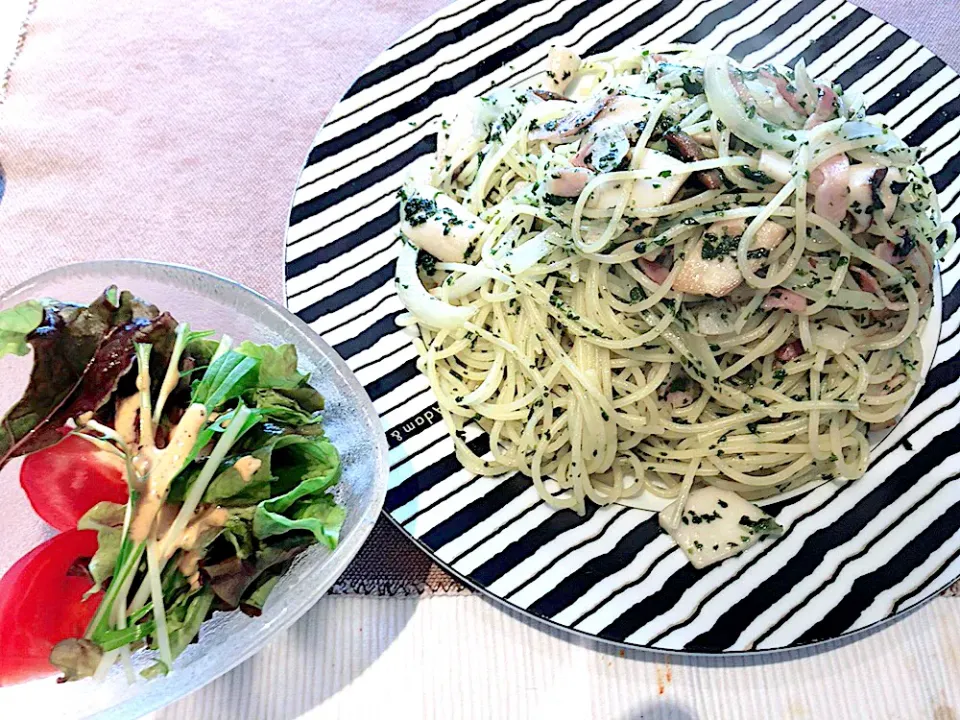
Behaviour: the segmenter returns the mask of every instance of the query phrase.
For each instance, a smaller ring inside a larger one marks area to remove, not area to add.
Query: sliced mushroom
[[[713,147],[713,138],[711,132],[700,132],[691,134],[691,137],[698,143],[702,146],[708,146]]]
[[[472,98],[462,103],[450,120],[445,117],[437,134],[437,149],[436,158],[437,166],[442,168],[451,162],[458,153],[459,148],[468,145],[472,139],[478,132],[481,124],[480,115],[482,101],[478,98]]]
[[[746,223],[741,219],[720,221],[709,226],[703,235],[684,259],[682,267],[674,280],[672,289],[692,295],[722,297],[729,294],[744,281],[735,257],[736,240],[745,233]],[[762,223],[749,249],[769,252],[783,241],[787,233],[785,228],[771,221]],[[763,256],[750,260],[756,270],[763,262]]]
[[[622,125],[613,125],[602,128],[583,141],[585,143],[589,142],[591,147],[590,154],[590,165],[595,169],[601,172],[611,172],[616,170],[630,151],[631,145]]]
[[[564,91],[581,66],[581,61],[580,57],[567,48],[555,46],[549,49],[548,56],[548,68],[543,86],[546,89],[560,93]]]
[[[673,132],[663,135],[666,141],[682,159],[688,162],[693,162],[703,160],[704,156],[703,148],[690,136],[683,132]],[[713,169],[698,172],[694,175],[706,189],[719,189],[722,184],[719,170]]]
[[[857,233],[864,232],[872,223],[874,210],[881,210],[884,219],[889,220],[896,209],[898,197],[891,189],[891,183],[903,183],[903,177],[899,169],[864,163],[851,166],[849,172],[850,210],[855,222],[853,231]]]
[[[609,99],[608,97],[598,97],[582,103],[578,103],[568,115],[557,119],[546,121],[538,128],[529,132],[529,138],[534,141],[541,141],[558,142],[578,134],[593,122],[593,121],[604,108]]]
[[[405,196],[401,204],[400,232],[414,244],[443,262],[462,262],[468,258],[480,235],[487,228],[487,224],[459,203],[438,189],[428,185],[408,183],[404,188]]]
[[[618,125],[623,127],[625,132],[631,141],[635,141],[644,127],[650,112],[652,101],[647,99],[630,95],[617,95],[608,98],[602,112],[598,114],[592,125],[592,130],[596,132],[603,128]]]
[[[721,335],[734,332],[739,309],[736,304],[727,299],[718,299],[697,303],[695,312],[699,333],[704,336]]]
[[[569,102],[575,102],[574,100],[554,91],[543,89],[533,89],[529,92],[542,100],[557,100]]]
[[[624,95],[608,97],[602,110],[590,124],[573,164],[591,168],[606,172],[616,169],[629,152],[631,145],[637,141],[649,114],[649,101],[642,98]],[[592,159],[588,164],[587,159],[592,153]]]
[[[562,197],[578,197],[588,182],[594,177],[594,173],[584,167],[575,167],[571,168],[557,168],[550,172],[545,182],[545,193]]]
[[[669,203],[690,174],[684,171],[685,164],[664,153],[647,148],[638,168],[656,174],[655,178],[634,181],[627,209],[637,209],[657,207]],[[588,207],[601,209],[616,207],[622,195],[622,183],[607,183],[600,186],[591,196],[587,203]]]

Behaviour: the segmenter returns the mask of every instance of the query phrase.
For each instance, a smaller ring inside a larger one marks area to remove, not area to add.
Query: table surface
[[[8,179],[0,210],[0,289],[65,261],[128,255],[187,263],[227,275],[275,299],[282,299],[283,235],[290,197],[303,156],[322,118],[360,70],[397,36],[444,4],[443,0],[357,0],[348,6],[335,0],[212,0],[199,5],[189,0],[119,5],[105,0],[39,0],[0,115],[0,158]],[[960,599],[939,598],[898,621],[851,641],[763,657],[692,658],[618,649],[549,629],[506,611],[481,596],[383,598],[329,596],[257,656],[199,692],[156,714],[157,719],[339,717],[440,717],[779,718],[927,718],[957,720],[960,714]],[[858,0],[926,45],[959,68],[957,0],[934,4],[921,0]],[[3,38],[16,36],[0,12],[0,64],[6,60]]]

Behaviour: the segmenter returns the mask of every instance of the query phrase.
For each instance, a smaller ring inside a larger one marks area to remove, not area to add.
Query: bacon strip
[[[741,101],[749,107],[756,105],[755,99],[746,87],[739,73],[731,69],[729,73],[731,83]]]
[[[882,290],[876,278],[864,269],[857,267],[851,267],[849,270],[857,276],[857,282],[861,289],[872,294],[882,294]]]
[[[836,94],[830,86],[825,84],[818,84],[819,98],[814,112],[807,121],[805,125],[805,129],[810,129],[819,125],[827,121],[834,113],[838,98]]]
[[[596,170],[587,160],[591,153],[594,145],[594,143],[588,139],[584,139],[576,155],[571,160],[571,164],[576,167],[587,168],[592,170]]]
[[[779,309],[783,309],[790,312],[801,313],[806,310],[807,302],[803,296],[784,288],[778,287],[771,290],[765,298],[761,306],[763,310]]]
[[[894,302],[889,299],[877,280],[874,276],[863,268],[855,267],[851,267],[850,271],[856,275],[858,284],[863,291],[873,294],[880,298],[883,302],[886,309],[899,312],[908,309],[910,303],[904,302]]]
[[[809,113],[800,103],[797,99],[795,94],[788,89],[788,82],[784,77],[777,75],[763,69],[760,73],[762,77],[774,82],[779,93],[792,109],[803,115],[808,115]]]
[[[545,189],[548,194],[564,197],[578,197],[594,174],[585,168],[576,168],[564,168],[552,171],[545,183]]]
[[[561,118],[546,122],[540,127],[529,133],[529,139],[536,141],[547,141],[556,142],[575,135],[590,125],[600,112],[606,107],[609,97],[600,97],[584,107],[578,106],[569,114]]]
[[[685,407],[693,402],[693,397],[688,391],[675,391],[667,393],[666,400],[674,409]]]
[[[896,255],[894,245],[889,242],[882,242],[874,250],[875,255],[880,259],[892,265],[895,265],[903,259]]]
[[[801,341],[798,339],[790,343],[784,345],[775,352],[775,357],[782,362],[787,362],[803,354],[803,346]]]
[[[667,278],[669,274],[669,270],[662,265],[656,262],[647,260],[643,258],[638,258],[637,262],[643,272],[654,282],[659,285],[663,283]]]

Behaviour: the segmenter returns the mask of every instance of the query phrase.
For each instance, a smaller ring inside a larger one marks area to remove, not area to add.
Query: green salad
[[[111,287],[86,307],[49,300],[29,301],[0,314],[0,355],[35,353],[28,390],[0,422],[0,468],[13,458],[51,449],[67,435],[82,439],[120,471],[127,487],[125,504],[98,499],[88,488],[85,498],[68,498],[74,504],[87,502],[77,528],[96,531],[97,552],[80,563],[92,583],[86,602],[99,602],[81,637],[61,638],[53,648],[49,660],[62,671],[65,680],[105,674],[114,663],[123,662],[132,678],[131,652],[145,647],[156,651],[156,662],[143,673],[149,677],[169,671],[175,658],[197,637],[202,624],[215,610],[240,610],[257,616],[291,560],[315,543],[334,549],[346,514],[331,492],[342,476],[339,453],[323,432],[324,399],[300,370],[294,345],[260,345],[194,329],[127,292]]]

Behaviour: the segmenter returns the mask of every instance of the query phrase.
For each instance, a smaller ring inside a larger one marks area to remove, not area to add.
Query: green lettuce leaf
[[[222,537],[232,546],[235,555],[241,559],[245,559],[251,556],[254,552],[255,541],[252,530],[252,519],[256,507],[245,507],[231,510],[226,524],[223,529]]]
[[[178,657],[198,635],[202,624],[210,614],[215,597],[214,592],[206,587],[198,592],[179,598],[175,604],[167,610],[166,620],[172,658]],[[145,678],[149,679],[165,674],[168,670],[162,662],[158,662],[141,672]]]
[[[203,496],[203,503],[213,503],[232,508],[251,506],[271,496],[270,487],[275,478],[271,471],[273,453],[284,436],[276,436],[272,441],[249,453],[238,454],[227,458],[220,467],[220,471],[209,484]],[[194,463],[176,479],[170,489],[169,498],[171,502],[181,502],[189,487],[202,470],[203,463]],[[236,462],[247,454],[261,461],[260,468],[246,481],[234,467]]]
[[[203,403],[210,412],[232,400],[239,398],[246,392],[256,386],[259,375],[260,360],[234,351],[228,351],[211,363],[207,368],[202,378],[193,388],[192,403]]]
[[[276,347],[269,345],[259,345],[246,340],[237,349],[238,353],[260,360],[257,388],[296,388],[306,383],[310,377],[298,371],[298,358],[296,348],[290,344],[281,345]]]
[[[237,608],[247,592],[264,573],[291,560],[304,550],[311,544],[304,534],[286,536],[275,541],[261,546],[252,558],[244,559],[233,556],[220,562],[203,566],[203,571],[214,593],[228,608]]]
[[[264,388],[258,388],[244,397],[248,404],[260,410],[266,420],[280,424],[295,427],[320,424],[323,420],[320,412],[323,408],[322,396],[311,388],[299,388],[288,390],[283,390]],[[306,391],[311,391],[315,398]]]
[[[93,588],[87,591],[86,595],[92,595],[101,590],[105,582],[113,576],[123,539],[122,528],[107,528],[98,530],[97,534],[98,548],[96,552],[89,562],[89,570],[95,584]]]
[[[321,394],[311,386],[306,385],[301,387],[280,389],[277,390],[282,396],[297,403],[304,412],[308,412],[312,414],[318,413],[324,410],[324,400]]]
[[[307,500],[297,502],[287,508],[286,515],[270,510],[272,501],[265,501],[258,506],[253,525],[255,535],[262,539],[299,530],[312,533],[316,540],[332,549],[336,549],[345,516],[345,510],[336,503],[335,499],[329,494],[314,496]]]
[[[126,509],[126,505],[103,501],[96,504],[81,517],[77,525],[77,529],[82,530],[90,529],[95,530],[112,529],[123,525]]]
[[[98,534],[98,549],[89,562],[89,570],[95,584],[86,594],[88,596],[100,591],[104,582],[113,575],[123,539],[122,530],[126,507],[122,505],[105,501],[99,503],[92,508],[78,521],[77,530],[96,530]]]
[[[190,597],[185,603],[174,608],[173,617],[168,616],[168,631],[171,643],[171,650],[174,657],[182,653],[198,634],[201,625],[209,613],[215,596],[213,592],[207,589],[203,589]]]
[[[231,508],[240,508],[255,505],[276,495],[281,495],[295,488],[306,478],[328,474],[332,460],[339,464],[339,458],[327,439],[295,434],[252,434],[249,444],[257,449],[243,451],[226,459],[221,466],[220,471],[209,484],[203,496],[203,503],[214,503]],[[194,463],[173,482],[168,498],[172,502],[181,502],[187,490],[202,469],[202,462]],[[246,481],[234,467],[235,463],[244,456],[252,456],[260,461],[260,468]]]
[[[240,608],[245,614],[255,617],[260,616],[269,596],[279,581],[281,576],[275,569],[261,575],[249,590],[246,595],[241,601]]]
[[[39,327],[44,318],[44,306],[38,301],[30,300],[19,304],[13,308],[0,312],[0,358],[8,354],[23,356],[27,354],[30,348],[27,342],[27,336]]]
[[[331,548],[335,548],[344,517],[344,511],[326,491],[339,481],[341,469],[339,455],[333,445],[325,438],[317,438],[295,446],[301,455],[296,471],[300,479],[293,485],[289,476],[279,485],[288,487],[285,491],[259,503],[253,521],[254,536],[263,539],[297,530],[304,530],[312,533],[316,539]]]

